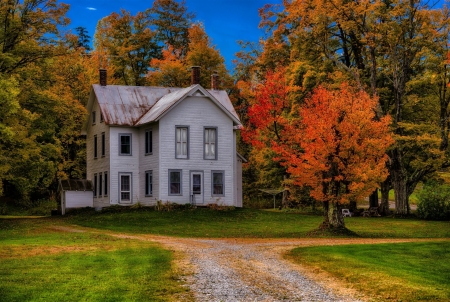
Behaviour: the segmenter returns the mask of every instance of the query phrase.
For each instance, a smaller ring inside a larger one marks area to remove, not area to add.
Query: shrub
[[[450,220],[450,187],[447,185],[442,185],[434,183],[430,183],[425,185],[422,191],[418,193],[418,197],[417,216],[420,218],[430,220]]]

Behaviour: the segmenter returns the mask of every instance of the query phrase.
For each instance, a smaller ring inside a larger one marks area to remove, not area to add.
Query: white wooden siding
[[[97,178],[100,173],[108,172],[109,177],[110,165],[110,137],[109,126],[104,123],[106,122],[100,122],[100,108],[96,99],[95,99],[92,110],[89,114],[89,122],[86,139],[86,159],[87,165],[86,178],[94,183],[94,174],[97,174]],[[94,203],[109,204],[110,202],[110,186],[108,186],[108,196],[98,196],[94,198]],[[103,131],[105,134],[105,156],[102,158],[101,149],[101,138]],[[94,135],[97,135],[97,158],[94,160]],[[92,125],[92,111],[96,111],[96,123]],[[104,183],[98,185],[102,185],[104,189]],[[104,182],[104,177],[102,177],[102,181]]]
[[[193,97],[188,97],[181,102],[160,120],[159,129],[159,142],[164,151],[159,153],[160,166],[159,181],[159,196],[162,201],[169,201],[183,204],[189,202],[190,188],[190,171],[203,171],[204,179],[204,204],[214,203],[218,203],[226,205],[234,205],[234,186],[235,146],[233,132],[233,123],[231,119],[208,98],[204,97],[195,96]],[[189,159],[175,159],[175,129],[176,125],[189,126]],[[218,144],[217,147],[217,160],[204,160],[204,127],[217,127]],[[168,169],[182,169],[182,196],[173,196],[168,194]],[[225,196],[221,197],[213,197],[211,190],[211,170],[223,170],[225,173],[224,178]]]
[[[132,188],[131,203],[135,203],[141,200],[139,195],[140,189],[139,159],[141,150],[143,147],[143,143],[140,143],[140,132],[138,128],[128,127],[110,126],[110,152],[111,166],[109,178],[110,178],[110,200],[111,204],[119,204],[119,173],[132,173],[131,184]],[[119,139],[119,134],[131,134],[131,155],[119,155],[119,150],[120,146]]]
[[[139,136],[141,150],[139,158],[140,163],[139,166],[140,184],[139,201],[144,204],[155,204],[159,197],[159,131],[159,123],[157,122],[140,127],[140,132],[140,138]],[[152,170],[153,186],[153,192],[152,197],[145,197],[145,171],[149,171],[147,170]],[[152,129],[152,154],[146,155],[145,152],[145,133],[147,129]]]
[[[65,208],[72,208],[89,207],[93,207],[93,192],[91,191],[66,191],[64,192],[65,196]]]

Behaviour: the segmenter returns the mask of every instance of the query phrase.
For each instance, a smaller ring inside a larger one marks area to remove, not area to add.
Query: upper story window
[[[97,158],[98,157],[98,153],[97,140],[97,135],[94,135],[94,147],[93,145],[94,149],[94,158]]]
[[[105,155],[105,148],[106,150],[105,141],[105,134],[104,131],[101,135],[101,156],[104,157]]]
[[[208,127],[210,128],[204,128],[204,159],[217,159],[217,154],[216,150],[217,146],[217,128]]]
[[[96,122],[96,113],[94,110],[92,113],[92,124],[95,124]]]
[[[132,149],[131,145],[132,141],[132,135],[130,134],[119,134],[119,155],[132,155]]]
[[[103,115],[100,111],[100,123],[103,123],[104,121]]]
[[[177,126],[176,129],[176,158],[188,158],[189,150],[188,151],[189,145],[189,127],[185,126]]]
[[[145,155],[152,154],[152,131],[151,129],[147,129],[145,132]]]

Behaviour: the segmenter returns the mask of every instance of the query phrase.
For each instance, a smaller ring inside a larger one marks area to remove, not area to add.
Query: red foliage
[[[389,129],[390,117],[385,117],[380,120],[375,120],[375,108],[378,100],[371,98],[366,92],[351,87],[347,84],[342,84],[339,90],[328,90],[322,87],[317,88],[300,109],[300,123],[293,121],[283,131],[284,142],[273,147],[283,160],[296,184],[311,186],[311,194],[316,200],[340,203],[347,202],[351,199],[358,199],[368,195],[387,175],[385,164],[387,157],[385,151],[393,142]]]
[[[280,141],[282,132],[287,121],[286,116],[286,111],[289,107],[288,94],[290,89],[286,82],[284,75],[285,69],[279,69],[276,71],[270,71],[266,74],[266,78],[265,82],[257,85],[254,94],[254,101],[250,101],[250,105],[248,109],[249,126],[242,133],[244,140],[250,143],[255,147],[270,146],[272,141]]]

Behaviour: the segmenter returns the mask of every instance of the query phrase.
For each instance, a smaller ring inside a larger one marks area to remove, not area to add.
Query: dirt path
[[[365,301],[365,297],[335,280],[325,273],[302,266],[294,264],[282,257],[286,252],[298,246],[357,244],[387,243],[419,241],[408,239],[401,240],[391,239],[209,239],[179,238],[148,235],[139,235],[121,234],[101,231],[101,233],[124,239],[130,239],[156,242],[176,253],[176,266],[187,285],[190,289],[196,301]],[[88,232],[96,232],[96,230],[74,227],[72,231],[84,230]],[[180,300],[192,300],[192,296],[179,297]],[[64,231],[71,231],[68,227],[64,227]]]

